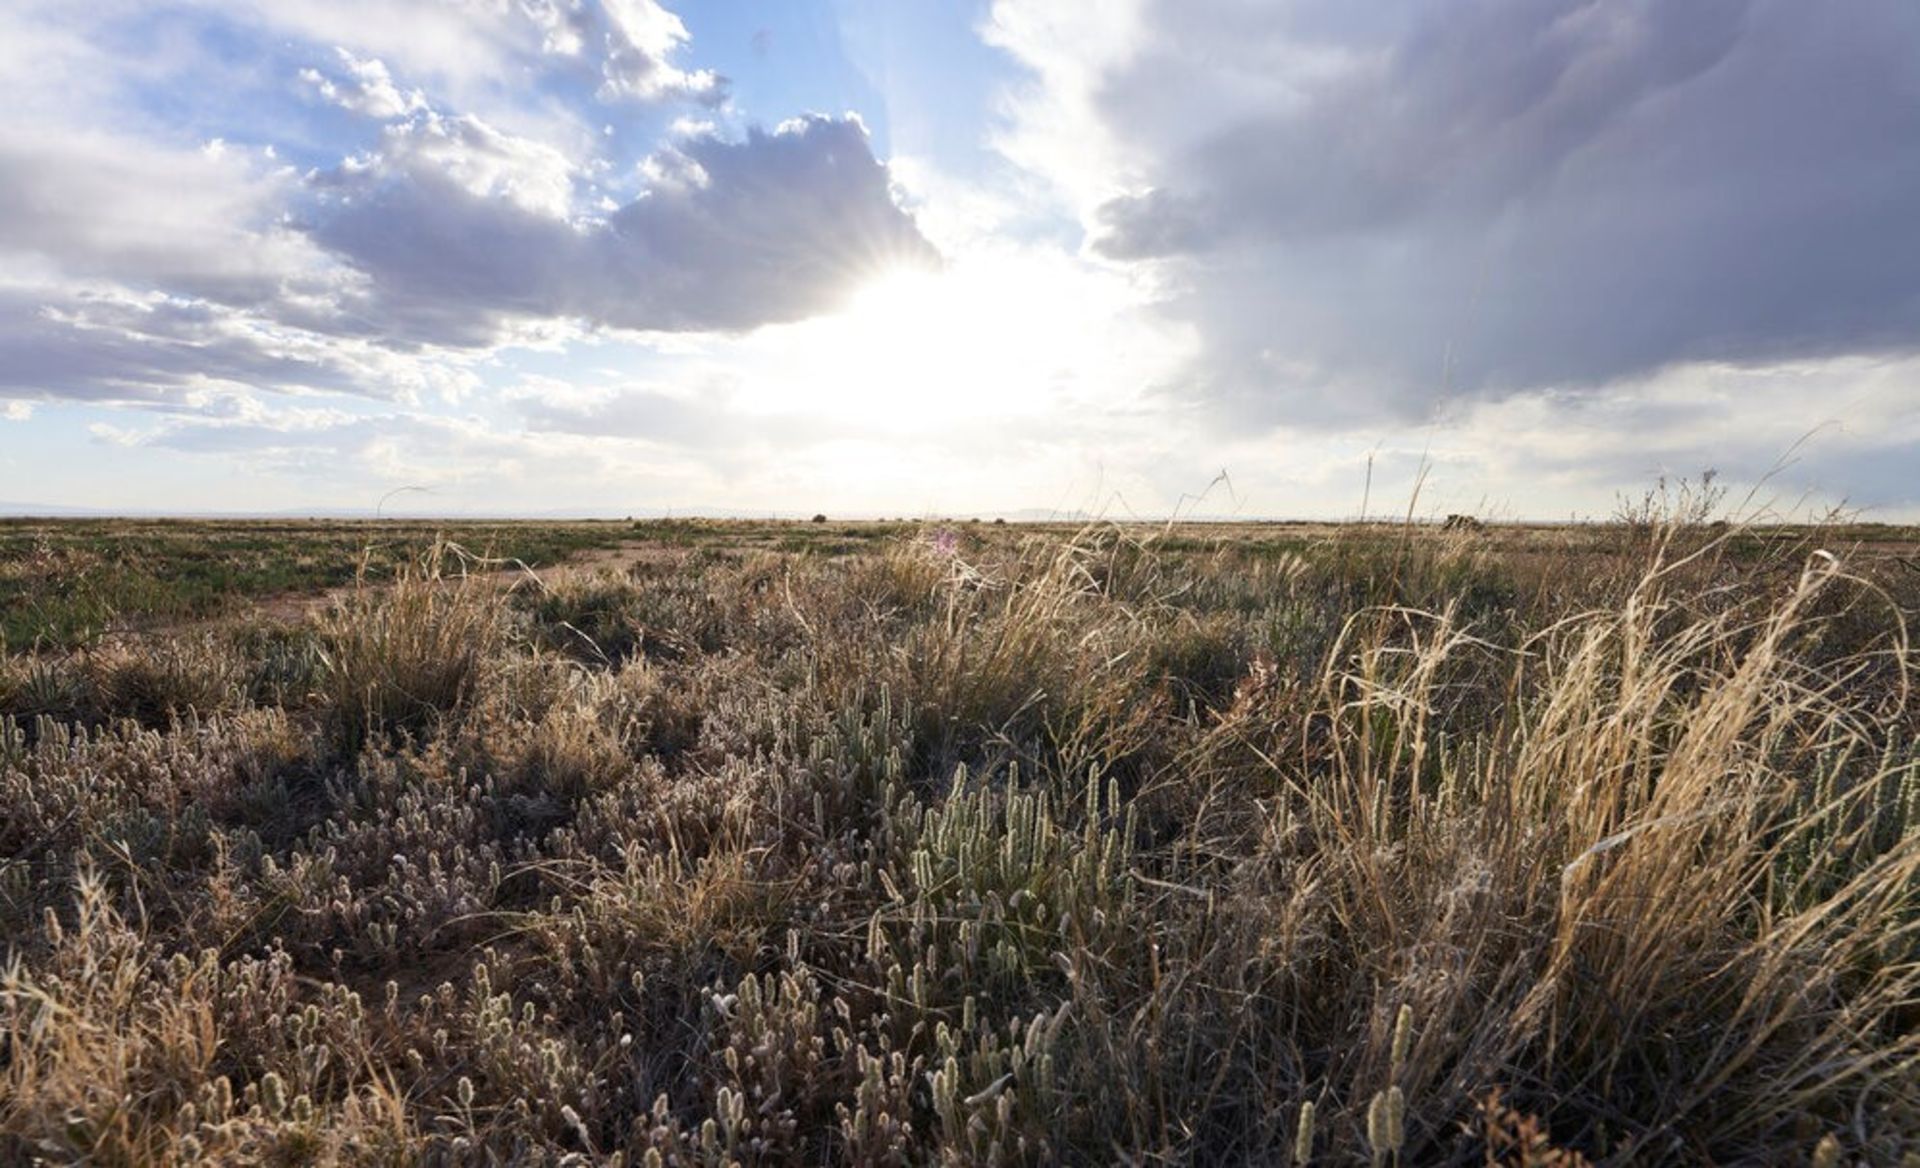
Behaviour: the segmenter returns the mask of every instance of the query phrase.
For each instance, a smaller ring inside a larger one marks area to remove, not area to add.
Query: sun
[[[783,329],[770,343],[777,392],[790,405],[804,402],[809,414],[868,429],[921,430],[983,420],[1014,420],[1037,413],[1056,397],[1062,378],[1083,363],[1090,338],[1083,308],[1046,273],[1014,260],[974,257],[933,269],[897,269],[882,273],[862,286],[837,313]]]
[[[946,270],[911,268],[888,271],[865,284],[850,299],[842,314],[841,355],[851,370],[867,367],[880,376],[900,372],[904,367],[926,363],[929,358],[947,355],[959,333],[979,326],[979,306],[971,302],[970,291],[963,280]]]

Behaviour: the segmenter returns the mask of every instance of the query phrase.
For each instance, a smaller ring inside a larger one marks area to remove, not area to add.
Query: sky
[[[1603,518],[1656,481],[1714,472],[1751,511],[1920,520],[1920,6],[1909,0],[1584,0],[707,0],[7,0],[0,16],[0,361],[0,511],[529,514],[1055,514],[1335,518],[1407,510],[1516,519]]]

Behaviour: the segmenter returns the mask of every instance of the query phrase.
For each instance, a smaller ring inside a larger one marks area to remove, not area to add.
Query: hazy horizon
[[[432,492],[384,515],[542,516],[686,511],[841,516],[1087,513],[1165,520],[1205,490],[1208,516],[1331,519],[1406,508],[1529,520],[1604,516],[1654,482],[1716,470],[1729,492],[1801,516],[1844,502],[1868,520],[1920,520],[1920,7],[1880,0],[1834,9],[1777,2],[1391,5],[1004,1],[909,7],[878,0],[805,0],[774,6],[639,0],[113,0],[85,6],[26,0],[0,13],[0,259],[0,506],[148,515],[359,513],[410,487]]]

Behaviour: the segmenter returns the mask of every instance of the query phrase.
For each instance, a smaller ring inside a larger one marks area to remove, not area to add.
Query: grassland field
[[[1920,1164],[1920,715],[1908,632],[1920,613],[1920,530],[1883,525],[1745,526],[1651,509],[1596,525],[798,523],[686,520],[560,523],[4,521],[0,541],[0,1164]]]

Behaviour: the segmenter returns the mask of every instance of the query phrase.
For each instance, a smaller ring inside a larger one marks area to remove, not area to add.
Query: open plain
[[[105,1163],[1501,1163],[1799,1160],[1893,1163],[1920,1153],[1920,769],[1906,627],[1920,612],[1914,530],[1880,526],[1740,527],[1650,511],[1591,526],[639,522],[543,525],[17,522],[1,528],[6,646],[0,685],[0,1160]]]

